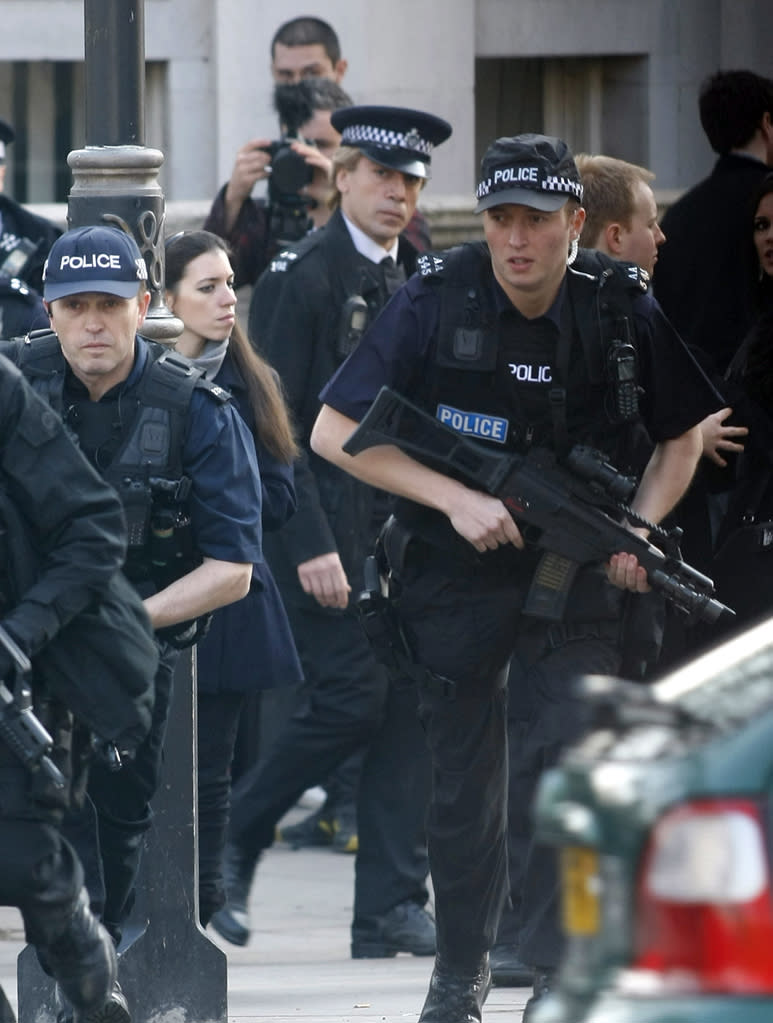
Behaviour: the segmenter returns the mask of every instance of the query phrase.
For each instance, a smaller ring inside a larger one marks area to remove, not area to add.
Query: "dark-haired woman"
[[[282,685],[299,685],[303,676],[287,617],[275,582],[267,563],[254,565],[251,592],[242,600],[215,613],[208,635],[198,644],[198,792],[200,921],[204,926],[225,901],[221,863],[230,806],[231,763],[242,708],[249,693]],[[173,237],[166,244],[166,298],[169,309],[185,324],[175,348],[206,371],[208,378],[227,388],[253,434],[261,473],[264,532],[281,527],[295,510],[292,464],[296,451],[292,430],[278,381],[270,366],[251,348],[235,317],[236,299],[233,288],[233,271],[226,242],[207,231],[192,231]]]

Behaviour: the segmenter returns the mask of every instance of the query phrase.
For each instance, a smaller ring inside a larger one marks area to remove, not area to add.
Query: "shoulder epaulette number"
[[[225,404],[231,401],[232,396],[230,392],[218,384],[209,380],[205,377],[200,377],[196,383],[196,388],[207,390],[213,398],[221,404]]]
[[[286,271],[298,257],[297,253],[291,250],[283,250],[270,262],[270,273],[281,273]]]
[[[633,283],[637,284],[640,289],[645,293],[649,288],[651,280],[649,273],[646,270],[635,264],[625,264],[625,273],[628,279]]]
[[[426,253],[419,256],[416,264],[418,274],[422,277],[438,276],[444,272],[445,266],[445,262],[443,257],[432,253]]]

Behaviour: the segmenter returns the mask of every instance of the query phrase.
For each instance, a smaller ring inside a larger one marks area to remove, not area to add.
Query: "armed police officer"
[[[399,495],[393,521],[383,540],[398,587],[397,615],[418,671],[421,715],[433,759],[433,793],[427,822],[437,924],[437,958],[420,1023],[479,1022],[490,982],[488,956],[508,887],[506,859],[507,819],[506,678],[511,657],[510,682],[536,695],[532,732],[543,739],[543,764],[548,766],[577,727],[578,709],[570,694],[573,677],[589,672],[614,673],[620,664],[622,616],[629,596],[647,589],[646,573],[633,555],[621,553],[577,571],[563,621],[549,622],[523,611],[539,558],[502,502],[410,457],[393,445],[382,444],[348,457],[342,447],[384,384],[496,450],[524,452],[538,444],[560,456],[582,439],[621,464],[634,409],[620,399],[615,342],[628,327],[637,362],[636,389],[641,417],[657,445],[639,485],[633,506],[645,519],[655,523],[682,497],[701,451],[699,421],[718,406],[714,394],[650,295],[638,268],[584,253],[572,264],[584,218],[579,173],[564,141],[531,133],[495,141],[484,156],[477,196],[487,244],[470,244],[421,260],[419,272],[402,288],[322,393],[323,407],[311,437],[312,449],[367,482]],[[521,954],[535,969],[535,996],[544,991],[562,948],[555,910],[556,882],[547,850],[532,848],[528,859]]]
[[[34,945],[44,968],[55,978],[81,1020],[101,1011],[112,991],[117,965],[112,940],[90,911],[80,859],[61,833],[61,817],[76,796],[85,770],[83,732],[75,733],[72,714],[37,658],[82,610],[98,601],[123,560],[127,534],[120,502],[67,436],[62,423],[6,359],[0,358],[0,686],[0,903],[20,908],[27,941]],[[117,633],[112,640],[119,649],[124,638]]]
[[[143,839],[150,822],[150,801],[157,786],[173,673],[180,647],[194,642],[210,611],[244,597],[250,586],[253,563],[261,561],[261,491],[252,438],[226,392],[207,381],[187,360],[139,336],[149,302],[146,267],[134,239],[113,227],[94,226],[68,231],[53,245],[44,270],[44,296],[54,333],[5,346],[35,387],[64,418],[89,460],[121,496],[130,530],[126,572],[144,600],[160,647],[153,726],[135,758],[116,773],[104,768],[92,771],[88,792],[97,809],[105,898],[102,917],[117,941],[130,910]]]

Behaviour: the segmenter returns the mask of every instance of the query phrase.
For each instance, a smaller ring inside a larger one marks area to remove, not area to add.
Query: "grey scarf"
[[[199,356],[191,360],[196,367],[204,371],[206,376],[210,381],[214,380],[222,365],[228,348],[229,340],[227,339],[221,342],[213,341],[205,341],[204,348]]]

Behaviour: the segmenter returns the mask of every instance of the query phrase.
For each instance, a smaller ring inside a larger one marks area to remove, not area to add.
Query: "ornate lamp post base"
[[[147,264],[151,303],[142,333],[159,342],[173,344],[183,329],[183,323],[171,313],[164,300],[164,231],[165,217],[164,196],[158,181],[158,176],[164,157],[160,150],[138,146],[91,146],[68,154],[68,163],[73,173],[73,182],[68,201],[68,227],[73,228],[97,224],[114,225],[133,235]]]

